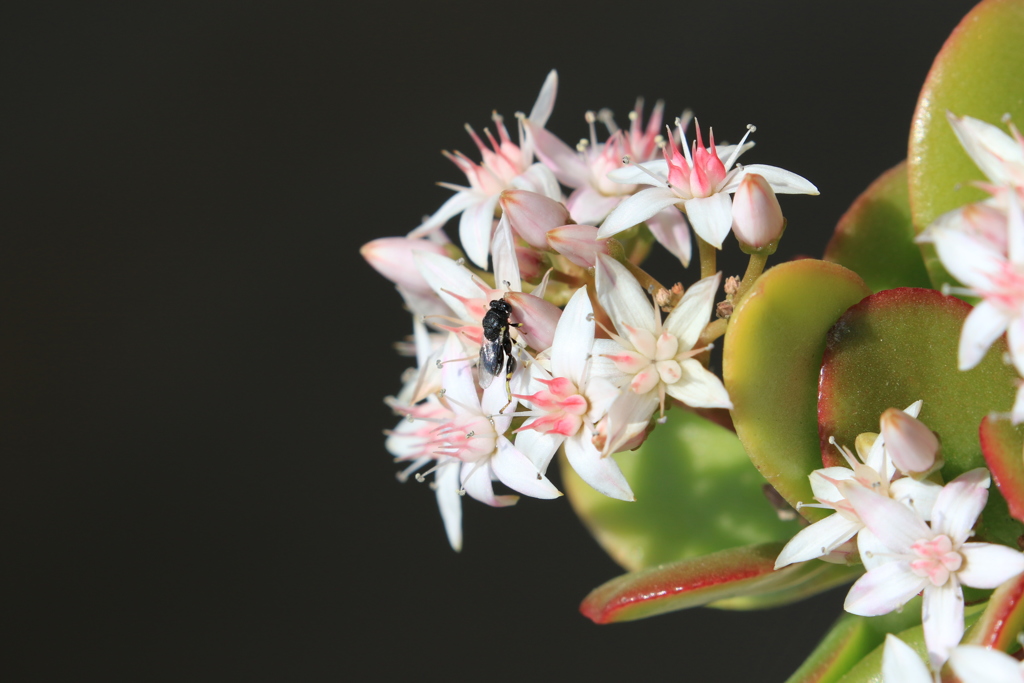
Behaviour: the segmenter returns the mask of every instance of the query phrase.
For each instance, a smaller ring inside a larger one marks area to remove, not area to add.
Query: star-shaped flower
[[[610,173],[609,178],[617,182],[654,185],[630,197],[617,206],[600,227],[599,237],[607,238],[646,220],[666,208],[675,205],[685,212],[695,232],[709,244],[719,249],[733,224],[731,193],[736,192],[745,174],[754,173],[762,176],[776,194],[818,194],[817,188],[803,177],[777,167],[765,165],[734,166],[738,157],[750,146],[744,144],[753,127],[749,127],[739,145],[720,152],[711,133],[709,147],[705,147],[698,124],[692,148],[687,143],[682,127],[678,125],[682,154],[674,141],[664,149],[665,159],[629,166]]]
[[[946,485],[935,499],[930,526],[910,507],[853,482],[842,482],[840,486],[844,495],[873,535],[872,543],[859,542],[861,558],[868,570],[851,588],[845,603],[845,610],[863,616],[875,616],[894,611],[923,590],[923,623],[925,638],[933,668],[938,668],[948,657],[949,650],[959,642],[964,632],[964,605],[961,584],[977,588],[994,588],[1024,570],[1024,554],[1003,545],[967,542],[988,498],[989,474],[983,467],[963,474]]]

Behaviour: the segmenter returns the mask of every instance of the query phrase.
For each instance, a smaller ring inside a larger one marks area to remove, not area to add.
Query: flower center
[[[527,423],[521,429],[531,429],[548,434],[556,434],[564,436],[574,436],[582,426],[582,417],[589,409],[588,401],[584,396],[578,393],[578,389],[572,381],[563,376],[549,380],[537,379],[548,388],[531,395],[515,395],[521,399],[531,403],[546,414]]]
[[[490,455],[495,451],[497,444],[497,435],[489,419],[483,415],[469,414],[460,414],[439,431],[438,435],[443,441],[443,446],[439,452],[459,459],[465,462],[475,462]]]
[[[930,539],[922,539],[911,545],[916,558],[910,561],[911,570],[918,576],[928,579],[935,586],[942,586],[947,582],[951,574],[959,570],[962,564],[962,556],[953,549],[951,539],[943,534]]]

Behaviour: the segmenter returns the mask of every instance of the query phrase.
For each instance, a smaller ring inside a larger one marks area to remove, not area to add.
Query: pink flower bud
[[[388,237],[374,240],[363,245],[359,251],[368,263],[382,275],[396,284],[417,293],[433,295],[433,291],[416,266],[413,256],[415,251],[426,251],[441,255],[447,255],[444,246],[427,240],[404,237]]]
[[[546,234],[548,230],[568,223],[570,219],[568,210],[564,205],[538,193],[522,190],[506,190],[500,195],[500,204],[513,230],[529,244],[538,249],[547,249]]]
[[[530,347],[539,352],[550,348],[554,338],[555,329],[561,314],[561,309],[539,297],[519,292],[509,292],[503,296],[513,308],[513,321],[523,323],[519,330]]]
[[[780,206],[773,190],[765,178],[757,174],[749,173],[743,177],[733,199],[732,211],[733,229],[739,241],[751,247],[762,248],[781,236],[784,225],[784,221]]]
[[[598,227],[583,225],[565,225],[548,231],[547,236],[547,241],[551,248],[568,259],[576,265],[587,268],[595,266],[598,252],[608,254],[607,240],[597,240]]]
[[[937,462],[936,457],[939,447],[939,443],[934,433],[918,420],[899,409],[890,408],[883,413],[880,420],[881,430],[885,448],[897,469],[916,478],[924,477],[942,465],[941,459]]]
[[[515,251],[521,278],[529,282],[536,282],[540,280],[546,271],[546,267],[543,259],[540,253],[535,249],[528,247],[516,246]]]

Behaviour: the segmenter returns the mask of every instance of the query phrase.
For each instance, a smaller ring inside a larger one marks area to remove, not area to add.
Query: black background
[[[570,142],[584,135],[583,111],[610,106],[623,122],[635,96],[664,97],[672,115],[689,106],[723,138],[737,139],[747,123],[757,124],[756,147],[743,161],[779,165],[817,183],[822,196],[782,198],[790,227],[779,256],[820,255],[837,217],[874,177],[903,158],[916,95],[936,51],[972,2],[899,2],[561,3],[521,0],[515,3],[261,2],[32,4],[4,12],[0,37],[0,151],[0,667],[6,680],[338,680],[344,677],[575,680],[784,680],[839,613],[843,590],[773,612],[743,613],[697,610],[624,625],[596,627],[576,612],[588,590],[620,572],[574,519],[567,502],[526,500],[507,511],[465,501],[465,551],[449,550],[430,490],[414,482],[398,485],[380,433],[395,422],[381,398],[396,391],[406,362],[389,348],[410,329],[391,286],[361,261],[356,249],[374,237],[405,234],[450,195],[433,182],[463,180],[439,149],[474,150],[461,125],[488,126],[490,112],[528,111],[549,68],[558,68],[562,84],[549,128]],[[664,279],[694,280],[691,272],[664,271]]]

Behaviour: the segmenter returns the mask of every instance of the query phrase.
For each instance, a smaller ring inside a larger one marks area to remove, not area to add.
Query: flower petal
[[[804,178],[794,173],[774,166],[759,164],[753,164],[740,168],[734,176],[730,177],[727,185],[719,191],[724,192],[731,192],[737,189],[744,176],[752,173],[764,177],[776,194],[799,194],[818,195],[819,191],[814,185]]]
[[[447,338],[441,354],[442,368],[441,382],[444,389],[444,398],[451,400],[450,404],[453,411],[459,413],[478,410],[480,406],[480,400],[477,393],[476,383],[473,377],[472,362],[466,358],[466,353],[456,333],[450,333]]]
[[[881,495],[854,481],[845,481],[839,484],[839,489],[864,523],[891,551],[901,554],[910,553],[912,545],[921,539],[932,538],[935,534],[916,513],[906,506],[886,496]]]
[[[474,190],[467,189],[458,192],[447,200],[439,209],[419,226],[410,232],[407,236],[413,238],[425,236],[438,230],[451,218],[480,203],[486,199],[486,195]]]
[[[996,339],[1006,331],[1009,320],[1006,314],[987,301],[980,301],[968,315],[961,331],[958,353],[958,370],[968,370],[974,367],[980,362]]]
[[[917,576],[909,569],[909,563],[902,561],[890,561],[870,570],[853,584],[843,605],[846,611],[863,616],[876,616],[889,613],[899,608],[919,593],[928,583],[927,579]]]
[[[519,496],[513,495],[495,495],[493,489],[490,476],[490,468],[485,464],[481,465],[473,464],[465,464],[461,469],[460,476],[463,488],[470,497],[493,507],[505,507],[513,505],[518,501]]]
[[[436,471],[434,476],[435,494],[447,537],[452,548],[457,552],[461,550],[463,541],[462,530],[462,511],[459,476],[460,464],[456,460],[439,467]]]
[[[910,477],[906,477],[893,482],[890,487],[890,493],[891,497],[912,508],[923,520],[928,521],[932,519],[932,511],[936,500],[943,487],[931,481],[918,481]]]
[[[681,379],[672,384],[666,385],[666,392],[671,396],[689,406],[697,408],[725,408],[732,409],[733,406],[726,390],[720,379],[701,365],[699,361],[692,358],[679,362],[682,373]]]
[[[969,116],[958,117],[947,111],[947,118],[963,148],[982,172],[995,184],[1013,184],[1016,179],[1008,171],[1008,162],[1016,164],[1024,164],[1024,155],[1020,146],[1008,135],[996,126]]]
[[[632,391],[624,390],[608,409],[606,441],[602,454],[606,456],[617,451],[621,447],[645,429],[658,405],[658,396],[654,391],[639,395]]]
[[[527,126],[534,145],[534,151],[537,155],[561,183],[572,188],[580,188],[590,186],[590,169],[579,153],[553,134],[529,121]]]
[[[593,434],[586,428],[576,435],[565,440],[565,453],[567,460],[582,480],[599,492],[609,497],[625,501],[634,501],[635,497],[625,477],[613,457],[602,457],[592,443]]]
[[[1024,678],[1020,662],[1011,656],[999,651],[975,645],[962,645],[952,650],[949,659],[950,665],[958,678],[964,683],[1020,683]]]
[[[561,435],[544,433],[531,429],[526,429],[529,425],[529,420],[516,435],[515,446],[519,451],[526,455],[541,474],[546,472],[552,458],[561,444],[566,438]]]
[[[553,109],[557,93],[558,81],[558,76],[557,71],[553,69],[548,73],[536,100],[528,117],[531,123],[541,127],[545,126],[548,119]]]
[[[952,578],[941,586],[927,585],[924,589],[922,608],[922,624],[926,643],[933,668],[938,669],[948,658],[950,650],[958,644],[964,633],[964,603],[962,590],[956,579]]]
[[[655,332],[653,318],[654,311],[653,305],[633,275],[622,265],[613,258],[604,254],[598,254],[595,276],[595,283],[599,301],[609,316],[619,334],[624,334],[625,326]]]
[[[708,197],[685,200],[685,211],[695,233],[714,247],[721,249],[724,238],[728,235],[732,226],[732,216],[731,212],[732,202],[731,198],[727,193],[719,192]]]
[[[623,201],[624,196],[611,196],[602,194],[591,186],[587,185],[579,188],[569,196],[566,205],[572,219],[578,224],[595,226],[602,222],[616,206]]]
[[[925,663],[912,648],[890,632],[886,637],[882,663],[882,680],[891,683],[933,683],[933,679]]]
[[[504,436],[499,436],[497,440],[497,450],[490,460],[490,465],[494,473],[503,484],[523,494],[542,499],[553,499],[562,495],[546,477],[538,471],[537,467]]]
[[[798,532],[784,547],[777,558],[774,569],[779,569],[792,563],[808,561],[825,555],[852,538],[863,527],[860,523],[849,520],[838,514],[833,514],[820,521],[812,524]]]
[[[977,468],[961,475],[945,485],[935,500],[932,512],[932,528],[936,534],[946,534],[952,541],[955,548],[966,541],[988,499],[988,489],[991,480],[988,470],[984,468]]]
[[[667,317],[663,324],[665,329],[677,338],[679,352],[690,351],[696,343],[701,333],[708,323],[721,280],[721,272],[714,275],[701,279],[684,292],[683,298]]]
[[[857,547],[860,557],[865,569],[869,571],[891,561],[891,552],[871,530],[864,526],[857,534]]]
[[[688,267],[692,256],[692,242],[689,225],[685,216],[674,206],[669,206],[647,220],[648,227],[658,242],[679,259],[684,268]]]
[[[493,270],[497,287],[521,292],[522,287],[518,262],[511,227],[507,217],[503,214],[495,229],[492,241],[491,252]]]
[[[599,228],[598,237],[602,239],[610,237],[643,222],[660,211],[682,201],[672,190],[666,188],[654,187],[639,192],[623,200],[611,213]]]
[[[669,175],[669,166],[666,159],[657,159],[636,164],[630,164],[612,171],[607,174],[608,179],[620,184],[638,184],[655,185],[661,187],[667,187],[667,179]]]
[[[965,562],[956,575],[962,584],[975,588],[993,589],[1024,571],[1024,553],[1002,545],[987,543],[964,543],[959,550]]]
[[[583,382],[585,369],[592,352],[595,332],[595,323],[593,319],[593,308],[589,298],[586,286],[579,288],[564,309],[557,325],[550,353],[552,374],[556,377],[567,377],[579,388]]]
[[[460,218],[459,231],[459,237],[463,248],[470,261],[482,268],[487,268],[488,262],[488,256],[494,224],[494,214],[500,195],[493,195],[465,210]]]
[[[816,499],[821,502],[838,502],[843,499],[843,495],[836,486],[835,482],[854,478],[854,471],[847,467],[835,466],[812,471],[809,478],[813,493]]]

